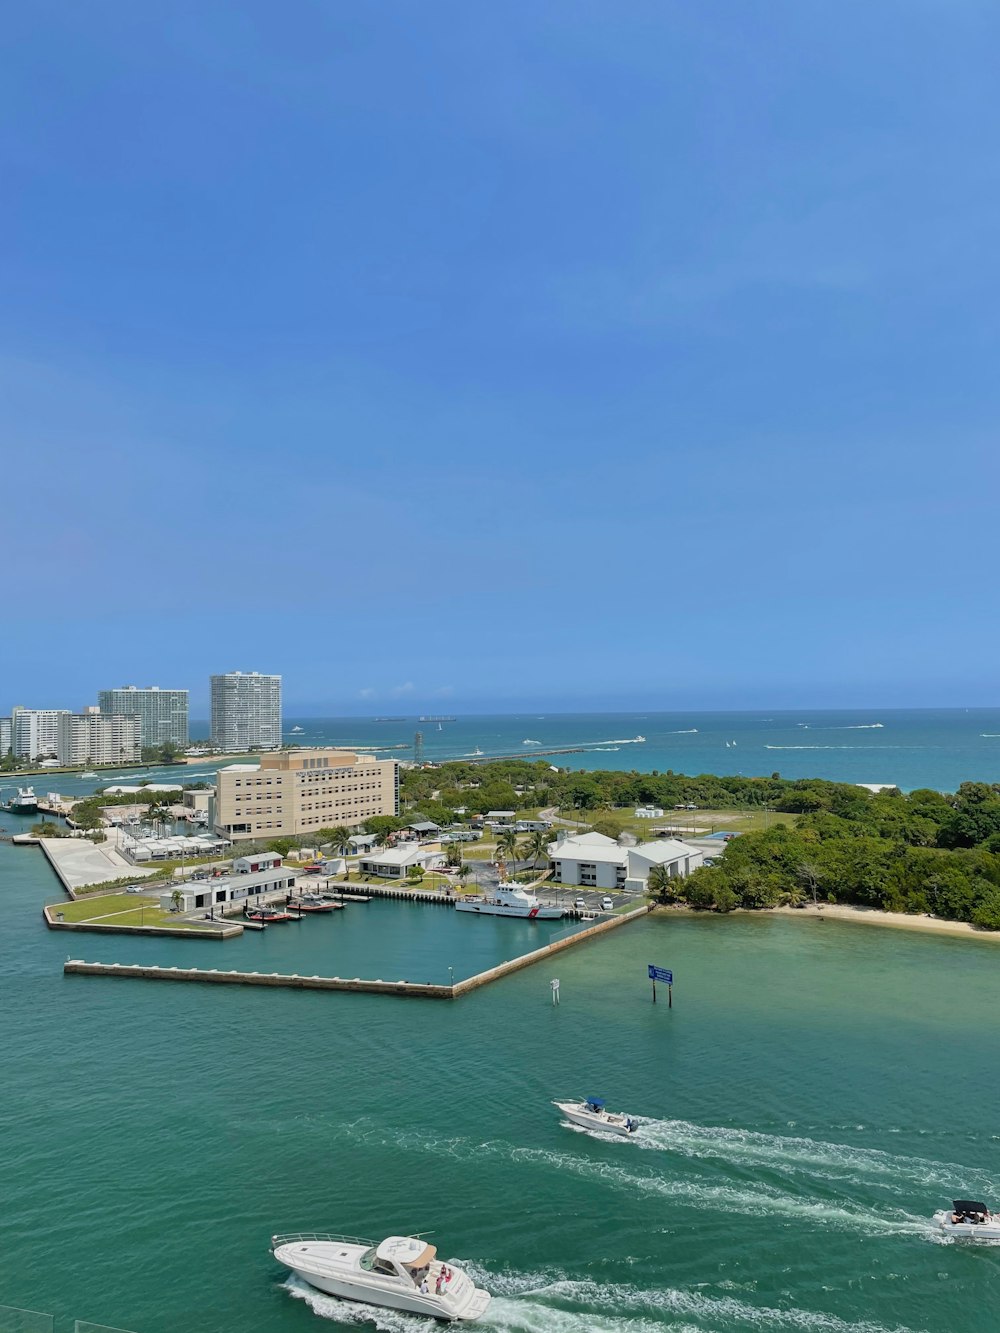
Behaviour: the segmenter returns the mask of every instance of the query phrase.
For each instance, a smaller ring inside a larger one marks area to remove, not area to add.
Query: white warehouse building
[[[671,877],[685,877],[703,863],[703,851],[679,840],[670,839],[646,843],[633,847],[623,847],[613,839],[597,832],[560,838],[548,848],[554,883],[604,889],[624,889],[635,892],[645,892],[650,871],[656,866],[664,865]]]

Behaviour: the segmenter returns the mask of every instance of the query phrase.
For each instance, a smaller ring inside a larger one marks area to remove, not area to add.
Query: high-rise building
[[[312,749],[292,750],[262,757],[259,764],[235,764],[219,770],[216,782],[215,831],[234,840],[297,835],[340,826],[355,827],[376,815],[395,815],[399,807],[399,768],[394,760],[381,760],[347,751]]]
[[[102,714],[136,716],[141,719],[141,746],[150,747],[171,744],[179,748],[186,748],[189,742],[189,694],[187,690],[161,689],[155,686],[141,688],[127,686],[119,688],[98,691],[98,704]]]
[[[63,762],[88,764],[116,764],[135,763],[140,760],[142,744],[141,734],[142,720],[139,715],[105,714],[95,707],[89,707],[82,713],[70,717],[70,750]]]
[[[63,763],[67,762],[70,751],[70,709],[45,709],[41,710],[16,707],[12,711],[12,748],[16,756],[31,759],[55,758]]]
[[[12,722],[11,717],[0,717],[0,758],[7,757],[12,750],[13,739]]]
[[[280,749],[282,740],[281,689],[281,675],[233,672],[210,677],[211,697],[211,736],[213,746],[226,752],[241,752]]]

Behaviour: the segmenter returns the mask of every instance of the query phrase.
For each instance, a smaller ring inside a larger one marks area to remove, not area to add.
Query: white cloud
[[[402,684],[393,687],[389,692],[391,697],[396,698],[412,694],[416,688],[412,681],[407,681]]]
[[[455,692],[455,687],[452,685],[443,685],[432,691],[432,696],[437,697],[444,698],[453,696]]]

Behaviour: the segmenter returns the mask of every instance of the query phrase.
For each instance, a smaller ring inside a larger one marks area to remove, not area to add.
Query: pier
[[[150,965],[89,962],[78,959],[67,960],[62,967],[65,976],[91,976],[228,985],[246,985],[361,993],[437,999],[456,999],[521,969],[531,966],[575,945],[645,916],[652,910],[652,904],[644,904],[639,908],[610,918],[511,960],[506,961],[454,984],[439,985],[398,980],[328,977],[211,969],[168,967]]]

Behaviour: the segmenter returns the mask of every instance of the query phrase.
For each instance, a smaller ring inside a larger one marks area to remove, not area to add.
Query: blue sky
[[[991,704],[996,702],[997,313],[1000,107],[994,82],[1000,11],[986,3],[612,2],[229,3],[40,0],[5,15],[0,143],[6,202],[0,216],[0,397],[5,585],[0,704],[79,706],[121,682],[189,686],[199,712],[212,670],[281,670],[289,711],[394,712],[447,704],[447,710]]]

